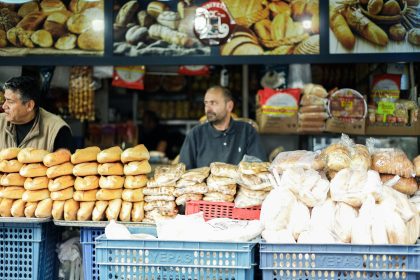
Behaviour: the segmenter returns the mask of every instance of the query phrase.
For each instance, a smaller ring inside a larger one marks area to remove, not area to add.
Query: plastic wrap
[[[408,159],[405,153],[401,149],[393,148],[388,148],[386,149],[379,149],[374,152],[372,156],[372,169],[377,171],[380,173],[392,174],[397,175],[408,178],[415,177],[415,171],[413,163]]]
[[[226,177],[234,179],[238,179],[239,177],[238,167],[235,165],[218,162],[214,162],[210,164],[210,170],[213,175],[221,177]]]
[[[323,168],[322,162],[318,162],[317,160],[318,153],[309,151],[301,150],[294,151],[282,152],[276,156],[271,165],[270,168],[276,170],[280,175],[287,169],[291,168],[295,168],[312,169],[319,170]]]
[[[264,201],[261,207],[260,219],[266,230],[277,230],[286,229],[289,222],[290,217],[290,213],[293,206],[297,201],[295,196],[288,189],[282,188],[276,188],[271,191]]]

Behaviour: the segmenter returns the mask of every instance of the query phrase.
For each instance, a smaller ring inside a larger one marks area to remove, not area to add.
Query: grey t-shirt
[[[229,128],[225,131],[219,131],[213,128],[211,124],[207,123],[194,127],[187,136],[181,149],[180,156],[180,162],[184,163],[187,169],[208,166],[213,162],[223,162],[233,164],[238,164],[242,159],[244,155],[255,156],[263,161],[267,161],[267,155],[261,144],[259,136],[255,129],[249,124],[245,122],[231,120]]]

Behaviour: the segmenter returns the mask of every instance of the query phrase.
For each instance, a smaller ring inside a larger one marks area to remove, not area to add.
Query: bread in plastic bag
[[[232,195],[227,195],[217,192],[207,192],[203,198],[204,201],[221,202],[233,202],[234,200],[234,196]]]
[[[173,193],[175,189],[175,187],[157,187],[155,188],[143,188],[143,195],[152,196],[169,195],[173,195]]]
[[[188,201],[194,200],[194,201],[198,200],[202,200],[203,196],[202,194],[198,194],[186,193],[188,194],[184,194],[178,197],[177,197],[175,201],[177,205],[186,205],[184,204]]]
[[[238,167],[236,165],[218,162],[214,162],[210,164],[210,170],[213,175],[221,177],[226,177],[231,178],[237,180],[239,177]]]
[[[250,175],[254,175],[263,172],[268,172],[269,166],[270,168],[270,163],[268,162],[249,162],[241,161],[238,166],[238,169],[240,173]]]
[[[352,225],[351,240],[352,244],[373,244],[371,227],[372,219],[375,207],[375,200],[372,196],[368,196],[363,203],[359,211],[359,215],[354,221]]]
[[[381,203],[389,203],[390,206],[387,206],[390,208],[400,215],[402,219],[406,222],[412,219],[415,214],[416,216],[416,212],[415,209],[408,199],[407,196],[395,190],[390,187],[384,186],[383,191],[383,195],[381,201]]]
[[[408,178],[400,177],[396,183],[392,185],[392,188],[398,191],[407,195],[412,195],[418,190],[418,186],[417,182],[415,178]],[[384,184],[395,177],[395,175],[383,174],[380,175],[382,181]]]
[[[329,189],[330,182],[323,176],[318,172],[314,170],[308,170],[304,172],[303,181],[300,189],[298,193],[299,199],[303,202],[309,207],[313,207],[321,204],[326,200]]]
[[[210,168],[208,167],[202,167],[200,168],[190,169],[183,174],[181,175],[181,179],[182,179],[195,182],[197,183],[201,183],[208,177],[210,172]]]
[[[408,235],[408,244],[415,244],[417,240],[420,236],[420,219],[419,215],[415,215],[410,221],[406,222],[407,231]]]
[[[321,85],[317,84],[309,83],[307,84],[305,84],[303,88],[303,95],[308,95],[315,96],[319,97],[324,98],[328,97],[328,93],[325,88]]]
[[[172,195],[159,195],[157,196],[144,196],[144,200],[145,202],[162,201],[174,201],[175,199],[176,198]]]
[[[316,206],[312,208],[310,224],[310,228],[312,229],[316,229],[323,228],[329,231],[329,232],[333,232],[334,219],[335,209],[335,202],[328,198],[323,204],[319,205]]]
[[[303,231],[299,236],[297,243],[308,244],[333,244],[338,242],[335,238],[332,232],[326,229],[321,227],[322,228],[312,228],[306,231]]]
[[[290,230],[285,229],[277,231],[273,230],[269,230],[265,229],[262,233],[262,237],[266,242],[271,243],[286,243],[284,244],[292,243],[296,243],[296,242]]]
[[[225,218],[216,218],[210,220],[206,222],[211,230],[208,236],[208,241],[229,242],[248,242],[254,239],[259,236],[262,232],[264,228],[259,220],[237,220]]]
[[[415,175],[414,164],[409,160],[404,152],[400,149],[392,148],[387,149],[379,149],[374,152],[372,156],[372,169],[378,171],[379,173],[392,174],[407,178],[414,177]]]
[[[208,192],[217,192],[225,195],[229,195],[233,196],[236,194],[237,190],[237,186],[236,184],[233,184],[229,185],[220,185],[213,186],[215,185],[209,185],[207,186],[208,190]]]
[[[173,195],[176,197],[178,197],[184,194],[192,193],[197,194],[204,194],[208,192],[208,189],[206,184],[204,183],[198,183],[194,185],[186,187],[178,188],[175,189]]]
[[[309,229],[310,223],[310,212],[308,207],[303,203],[299,201],[297,201],[292,207],[290,215],[289,222],[287,228],[292,234],[295,240],[297,240],[300,234],[305,231]]]
[[[351,239],[352,225],[358,214],[356,209],[349,205],[343,202],[339,202],[336,204],[335,211],[333,227],[335,233],[338,237],[341,242],[346,243],[350,243]]]
[[[260,191],[256,191],[248,190],[244,188],[240,187],[238,193],[237,193],[234,201],[236,209],[237,208],[247,208],[261,205],[265,198],[268,194],[268,192]]]
[[[296,198],[291,191],[285,188],[274,188],[268,195],[262,204],[261,208],[260,219],[266,230],[277,230],[286,229],[290,218],[290,214],[292,207],[296,202]]]
[[[144,210],[147,211],[151,211],[154,209],[159,209],[163,210],[172,211],[176,208],[175,202],[173,201],[153,201],[151,202],[146,202],[144,206]]]
[[[271,190],[273,185],[275,184],[274,181],[273,175],[269,172],[261,172],[259,173],[254,175],[240,174],[240,177],[238,183],[243,186],[247,187],[248,189],[255,190],[267,190],[267,189]]]
[[[165,185],[171,183],[175,181],[175,182],[184,174],[185,170],[185,164],[181,163],[174,165],[164,165],[156,167],[154,173],[154,180],[155,178],[157,184]]]
[[[338,143],[329,146],[321,153],[325,154],[326,160],[326,165],[329,170],[339,171],[342,169],[347,168],[350,166],[351,160],[351,154],[349,149],[346,145]]]
[[[295,168],[312,169],[319,170],[323,168],[323,163],[316,160],[318,153],[304,150],[298,150],[294,151],[282,152],[277,155],[271,164],[270,169],[275,169],[280,175],[286,170],[291,168]]]
[[[229,185],[236,184],[237,181],[238,180],[227,177],[223,177],[217,176],[211,174],[207,179],[207,185],[210,187],[224,186]]]
[[[375,244],[389,244],[389,243],[385,220],[387,219],[389,209],[387,205],[379,204],[375,204],[373,210],[371,223],[372,243]]]
[[[359,144],[357,144],[352,147],[351,152],[351,157],[350,168],[354,169],[358,169],[369,170],[371,165],[371,156],[369,151],[367,147],[363,145]]]
[[[151,188],[168,187],[175,187],[176,185],[176,180],[168,181],[170,182],[163,183],[159,181],[154,178],[150,178],[147,182],[147,188]]]
[[[301,99],[300,104],[303,106],[308,106],[315,105],[324,106],[326,105],[328,100],[325,98],[320,97],[312,95],[303,95]]]

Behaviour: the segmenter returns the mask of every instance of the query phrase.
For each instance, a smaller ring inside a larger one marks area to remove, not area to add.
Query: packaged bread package
[[[147,188],[152,188],[169,187],[175,187],[176,185],[176,180],[172,180],[164,183],[158,181],[156,178],[152,177],[147,182]]]
[[[323,152],[326,157],[326,162],[328,170],[340,171],[342,169],[350,167],[351,161],[351,153],[349,148],[345,145],[338,143],[328,146]]]
[[[118,146],[116,146],[103,150],[97,154],[97,161],[100,163],[108,163],[117,162],[121,160],[122,149]]]
[[[4,174],[3,174],[0,180],[0,185],[5,186],[24,186],[24,181],[25,183],[26,178],[22,176],[18,173],[6,173]]]
[[[53,205],[51,213],[54,220],[63,220],[64,218],[64,206],[66,201],[53,201]]]
[[[371,157],[370,153],[368,149],[365,145],[357,144],[351,149],[351,157],[350,168],[355,169],[360,169],[369,170],[371,165]]]
[[[158,209],[168,211],[173,211],[176,207],[176,205],[174,201],[154,201],[150,202],[146,202],[144,205],[144,211],[151,211],[154,209]]]
[[[146,186],[148,180],[147,175],[138,175],[136,176],[125,176],[124,187],[125,188],[131,189],[142,188]]]
[[[26,179],[24,183],[24,188],[27,190],[36,190],[45,189],[49,187],[49,181],[48,177],[44,176],[45,177],[27,178]]]
[[[79,210],[77,212],[77,220],[80,221],[86,221],[91,220],[92,216],[92,212],[95,206],[95,202],[80,202]]]
[[[141,188],[139,189],[124,189],[122,192],[122,198],[124,201],[133,202],[139,202],[144,200],[144,198],[143,189]]]
[[[110,201],[96,201],[95,206],[92,212],[92,221],[100,221],[104,220],[105,216],[105,212],[108,206],[109,202]]]
[[[200,183],[181,178],[182,179],[179,179],[176,183],[176,188],[181,188],[193,186],[197,184],[201,184]]]
[[[120,176],[124,175],[124,168],[122,164],[120,163],[105,163],[103,164],[99,164],[98,169],[98,173],[103,176],[117,175]]]
[[[99,164],[96,162],[84,162],[86,163],[81,163],[74,165],[73,170],[73,175],[76,176],[82,177],[85,176],[89,176],[98,175],[98,168]]]
[[[221,177],[226,177],[234,179],[240,178],[239,177],[238,167],[235,165],[219,162],[214,162],[210,164],[210,171],[213,175]]]
[[[420,177],[420,155],[418,155],[415,159],[414,157],[413,163],[415,167],[416,176],[419,177]]]
[[[418,190],[418,186],[417,182],[415,178],[408,178],[400,177],[396,183],[392,185],[392,188],[400,192],[410,196],[414,194]],[[387,182],[395,177],[395,175],[384,174],[380,174],[381,181],[385,184]]]
[[[272,189],[275,184],[275,182],[273,176],[270,172],[260,172],[260,173],[253,175],[249,175],[241,173],[240,176],[240,180],[238,183],[247,188],[251,190],[268,190]]]
[[[177,197],[175,201],[176,205],[185,205],[187,201],[193,201],[202,200],[203,196],[202,194],[187,193],[182,195],[181,195]]]
[[[154,210],[145,212],[145,219],[142,221],[152,223],[156,223],[163,220],[169,220],[175,218],[176,214],[177,216],[178,211],[179,210],[175,209],[171,211],[167,211],[159,209],[152,209]]]
[[[40,218],[46,218],[51,217],[52,213],[53,200],[50,198],[46,198],[46,199],[39,201],[35,211],[35,217]]]
[[[116,220],[118,219],[122,204],[122,200],[120,199],[115,199],[110,201],[106,210],[106,216],[108,221],[112,220]]]
[[[158,196],[144,196],[144,200],[145,202],[162,201],[174,201],[175,199],[176,198],[172,195],[160,195]]]
[[[73,195],[73,199],[77,201],[86,202],[96,201],[97,200],[96,197],[97,189],[92,189],[94,190],[79,191],[81,190],[74,191]]]
[[[294,151],[280,152],[275,158],[271,164],[270,168],[275,169],[280,175],[287,169],[291,168],[295,168],[312,169],[319,170],[323,168],[323,166],[319,164],[316,159],[318,155],[318,153],[310,151],[302,150],[298,150]]]
[[[42,163],[43,161],[44,156],[45,156],[51,152],[45,150],[28,147],[24,148],[18,153],[17,158],[21,163]]]
[[[324,98],[328,97],[328,93],[325,88],[321,85],[309,83],[307,84],[305,84],[303,88],[303,94],[306,95],[311,95],[319,97]]]
[[[241,161],[238,166],[239,172],[243,174],[252,175],[254,175],[263,172],[268,172],[270,165],[270,163],[268,162],[251,162]]]
[[[232,195],[227,195],[217,192],[209,192],[204,196],[203,200],[205,201],[218,202],[233,202],[234,200],[234,196]]]
[[[156,167],[155,171],[154,172],[154,178],[158,184],[167,184],[171,182],[176,182],[185,172],[185,164],[181,163],[173,165],[160,166]]]
[[[26,190],[22,195],[22,199],[26,202],[38,202],[45,199],[50,197],[50,191],[47,189],[42,189],[38,190]]]
[[[9,173],[19,173],[19,172],[21,168],[24,164],[20,163],[18,160],[14,159],[10,160],[2,160],[0,163],[0,172]]]
[[[52,179],[53,178],[54,178],[67,175],[72,175],[73,173],[74,165],[70,162],[66,162],[64,163],[50,167],[48,169],[46,173],[47,177]]]
[[[49,167],[61,164],[70,161],[71,155],[70,151],[66,149],[58,149],[58,150],[52,153],[50,153],[44,156],[43,160],[43,164],[48,167]]]
[[[139,144],[134,147],[130,148],[128,148],[122,152],[121,156],[121,160],[124,164],[125,163],[133,161],[139,161],[148,160],[150,159],[150,155],[148,150],[147,149],[143,144]]]
[[[24,212],[26,218],[31,218],[35,217],[35,213],[38,203],[39,202],[26,202]]]
[[[11,217],[11,209],[13,205],[14,201],[14,199],[3,198],[0,203],[0,216],[3,217]]]
[[[55,201],[58,200],[64,201],[69,199],[73,198],[73,195],[74,191],[73,187],[68,187],[70,188],[62,189],[64,190],[52,191],[50,194],[50,198]]]
[[[269,192],[270,191],[266,191],[262,190],[261,191],[251,190],[247,188],[240,186],[238,191],[237,194],[238,195],[240,191],[241,193],[241,194],[249,198],[253,199],[257,199],[261,201],[261,202],[265,199]]]
[[[204,182],[205,179],[209,176],[210,172],[210,168],[208,167],[200,167],[202,168],[197,168],[188,170],[181,176],[181,180],[192,181],[190,182],[200,183]]]
[[[133,161],[125,164],[124,167],[124,175],[130,176],[129,175],[133,176],[138,175],[147,174],[151,172],[151,167],[147,159],[142,161]]]
[[[70,200],[65,201],[64,208],[64,220],[69,221],[76,221],[77,219],[77,213],[80,206],[80,202],[73,199],[68,199]]]
[[[22,187],[18,186],[8,186],[3,189],[1,193],[2,198],[11,199],[21,199],[23,195],[26,190]]]
[[[51,192],[63,190],[74,186],[75,179],[74,178],[72,175],[66,175],[54,179],[50,179],[49,183],[48,184],[48,188]]]
[[[207,182],[207,186],[216,187],[221,186],[232,185],[237,183],[237,179],[232,179],[234,178],[216,176],[212,174],[210,174],[210,175],[207,179],[206,184]]]
[[[307,106],[301,106],[299,109],[299,113],[309,113],[324,112],[326,111],[326,107],[323,105],[309,105]]]
[[[11,210],[11,215],[14,217],[23,217],[25,216],[24,213],[26,202],[25,203],[22,199],[18,199],[13,202],[10,212]]]
[[[110,200],[121,199],[122,197],[122,195],[123,189],[99,189],[96,194],[96,200]]]
[[[23,149],[15,147],[11,147],[11,148],[2,149],[0,152],[0,160],[8,160],[17,159],[19,152]]]
[[[208,190],[208,192],[214,192],[221,193],[221,194],[234,196],[236,194],[237,190],[237,185],[235,184],[231,184],[229,185],[219,185],[213,186],[215,185],[209,186],[209,185],[207,186]]]
[[[112,176],[101,176],[99,180],[99,184],[100,188],[105,189],[119,189],[123,188],[124,184],[124,177],[122,176],[110,175]]]
[[[21,169],[20,168],[19,174],[24,177],[41,177],[46,176],[47,172],[47,167],[41,163],[33,163],[31,164],[24,164]]]
[[[191,186],[184,187],[180,188],[176,188],[173,194],[176,197],[178,197],[185,194],[204,194],[208,192],[208,188],[206,184],[204,183],[198,183],[198,184]]]
[[[73,164],[77,164],[86,162],[97,161],[97,156],[100,151],[101,151],[99,147],[95,146],[85,148],[81,149],[77,149],[74,154],[71,155],[71,161]]]
[[[263,201],[264,200],[257,197],[250,197],[246,195],[245,194],[242,190],[242,188],[240,188],[234,200],[235,206],[237,208],[248,208],[261,205]]]
[[[371,168],[379,172],[379,173],[399,175],[399,176],[407,178],[414,177],[415,173],[414,165],[408,158],[405,153],[401,149],[393,148],[387,148],[383,149],[379,149],[373,152],[372,159],[372,164]]]
[[[175,188],[176,187],[159,187],[155,188],[143,188],[143,195],[153,196],[166,195],[173,195]]]
[[[132,202],[123,201],[122,204],[121,209],[119,215],[119,220],[123,222],[130,222],[131,218],[131,213],[133,205]]]
[[[131,221],[134,222],[141,222],[144,218],[144,201],[140,201],[142,202],[136,202],[132,203],[131,217]]]
[[[82,191],[90,190],[94,190],[99,188],[99,177],[94,175],[90,175],[92,176],[78,177],[76,177],[74,184],[74,186],[75,190]]]

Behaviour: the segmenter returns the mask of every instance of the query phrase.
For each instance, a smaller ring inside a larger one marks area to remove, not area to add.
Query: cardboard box
[[[331,118],[326,121],[326,129],[325,131],[329,132],[350,134],[363,135],[365,134],[366,123],[365,119],[359,121],[353,122],[345,122],[335,119]]]
[[[415,122],[411,125],[394,124],[382,123],[373,123],[375,124],[368,123],[366,127],[366,134],[369,135],[383,135],[394,136],[392,135],[401,136],[420,136],[420,121],[418,120],[419,121]]]
[[[286,134],[297,133],[298,121],[297,114],[291,117],[276,117],[267,115],[262,113],[259,108],[257,111],[257,121],[259,128],[259,133],[276,134]]]

